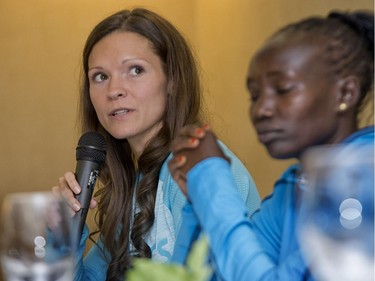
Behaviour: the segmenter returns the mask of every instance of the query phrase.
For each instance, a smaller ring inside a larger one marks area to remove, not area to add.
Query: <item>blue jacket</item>
[[[186,202],[186,198],[180,190],[177,184],[172,178],[167,166],[168,162],[171,156],[163,163],[160,173],[155,205],[155,219],[152,228],[145,239],[152,252],[152,259],[161,262],[167,262],[171,260],[177,234],[181,226],[182,216],[182,209]],[[98,242],[92,246],[85,258],[83,258],[85,247],[85,243],[88,236],[88,229],[86,227],[81,240],[79,253],[76,254],[77,262],[75,280],[84,281],[105,281],[110,258],[100,238]],[[225,153],[231,160],[232,163],[231,172],[235,180],[235,186],[240,195],[241,200],[248,212],[252,213],[259,208],[260,202],[260,198],[253,180],[246,168],[236,156],[221,142],[219,142]],[[194,235],[192,232],[190,237],[186,237],[187,241],[194,241]],[[103,257],[103,252],[107,253],[107,258]],[[132,249],[132,244],[128,246]]]
[[[274,192],[263,201],[260,209],[249,218],[249,213],[235,189],[235,183],[228,162],[221,158],[207,158],[195,166],[188,174],[188,194],[192,203],[185,206],[183,210],[183,223],[180,235],[189,237],[189,231],[193,231],[189,226],[197,227],[198,220],[208,237],[217,272],[224,280],[231,281],[267,280],[271,281],[282,280],[313,280],[308,271],[300,251],[295,231],[296,217],[295,187],[298,180],[296,173],[299,169],[298,163],[289,167],[275,184]],[[343,143],[358,144],[374,144],[374,127],[368,127],[357,132],[346,139]],[[173,261],[184,262],[186,253],[186,246],[176,243]],[[178,238],[177,242],[183,240]]]

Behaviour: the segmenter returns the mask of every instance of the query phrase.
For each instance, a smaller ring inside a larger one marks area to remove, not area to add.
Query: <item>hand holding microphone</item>
[[[54,191],[61,194],[75,212],[73,219],[73,238],[76,242],[77,245],[80,241],[88,210],[96,206],[96,201],[92,200],[92,196],[97,178],[101,167],[105,160],[106,152],[106,144],[102,135],[96,132],[89,132],[82,135],[78,142],[76,150],[76,168],[75,173],[69,172],[59,179],[59,185],[52,188]]]

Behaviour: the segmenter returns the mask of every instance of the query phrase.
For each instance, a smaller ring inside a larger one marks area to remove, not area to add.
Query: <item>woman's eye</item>
[[[102,73],[97,73],[92,76],[92,80],[95,82],[101,82],[107,79],[108,78],[107,75],[106,75]]]
[[[277,91],[278,93],[283,94],[288,92],[289,90],[289,88],[278,88]]]
[[[280,86],[276,88],[277,93],[281,94],[285,94],[293,90],[294,86],[292,85],[286,85],[284,86]]]
[[[134,66],[130,68],[129,74],[132,76],[137,76],[141,74],[144,70],[143,67],[139,66]]]
[[[253,80],[249,78],[247,81],[246,85],[249,95],[249,97],[250,101],[255,102],[258,98],[260,94],[258,85]]]
[[[250,99],[253,103],[254,102],[258,99],[259,95],[259,94],[253,91],[251,92],[250,93]]]
[[[258,89],[249,87],[248,89],[250,101],[255,102],[258,98],[260,94]]]

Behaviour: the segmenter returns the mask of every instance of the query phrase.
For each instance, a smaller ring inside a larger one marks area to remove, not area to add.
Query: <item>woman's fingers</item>
[[[71,208],[76,212],[80,210],[81,206],[79,202],[75,197],[75,194],[79,193],[81,189],[72,172],[66,172],[63,177],[60,177],[58,181],[58,185],[53,187],[52,191],[57,194],[60,194]]]
[[[171,151],[175,153],[184,149],[189,149],[194,148],[198,146],[200,142],[200,139],[204,138],[207,132],[210,130],[208,126],[189,125],[182,128],[177,136],[172,142],[171,147]]]
[[[81,188],[79,184],[76,179],[75,174],[72,172],[67,172],[64,174],[64,178],[69,187],[75,194],[79,194],[81,192]]]
[[[180,169],[185,163],[186,161],[186,157],[182,155],[173,155],[172,159],[168,162],[168,167],[173,178],[176,179],[179,177]]]
[[[186,157],[185,157],[181,155],[174,155],[174,156],[168,163],[168,167],[172,176],[172,177],[176,182],[185,196],[187,195],[186,184],[186,177],[185,175],[180,169],[184,164],[186,161]]]
[[[180,189],[186,197],[187,197],[186,177],[184,173],[181,172],[183,171],[178,170],[174,173],[173,177],[176,182],[178,185]]]
[[[205,134],[209,129],[208,125],[200,125],[195,124],[191,125],[188,125],[184,127],[180,130],[179,135],[186,136],[188,136],[198,138],[202,138],[206,135]]]
[[[190,125],[183,127],[177,136],[172,142],[171,146],[171,150],[173,154],[173,158],[169,161],[168,166],[170,171],[173,178],[179,186],[182,192],[187,196],[187,182],[186,173],[198,162],[204,158],[204,153],[202,153],[202,149],[199,149],[200,145],[202,141],[206,144],[206,140],[208,134],[211,142],[216,142],[216,137],[207,125],[202,126],[196,125]]]
[[[71,199],[71,195],[74,198],[72,191],[69,192],[65,190],[67,189],[61,187],[61,185],[57,185],[59,186],[53,186],[52,188],[52,192],[62,197],[70,208],[69,207],[70,213],[70,215],[73,217],[75,215],[76,211],[74,206],[75,202]]]

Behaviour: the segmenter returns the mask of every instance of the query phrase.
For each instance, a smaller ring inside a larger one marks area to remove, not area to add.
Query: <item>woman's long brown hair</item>
[[[160,169],[169,154],[170,142],[184,125],[201,121],[201,88],[197,64],[188,43],[177,29],[165,19],[151,11],[139,8],[133,10],[123,10],[112,15],[103,20],[93,29],[86,42],[83,53],[83,68],[82,75],[80,108],[82,131],[98,131],[105,136],[108,147],[106,162],[100,176],[100,187],[96,193],[99,200],[98,210],[95,216],[98,228],[93,234],[100,233],[100,237],[110,255],[107,276],[107,280],[123,280],[125,271],[131,266],[132,253],[129,252],[129,243],[133,244],[139,257],[151,257],[151,250],[143,239],[153,225],[155,201]],[[155,52],[161,59],[168,84],[168,99],[162,128],[158,134],[151,139],[136,163],[133,159],[131,149],[126,139],[120,140],[113,138],[100,124],[90,99],[89,90],[88,67],[88,60],[93,47],[104,37],[114,32],[133,32],[145,37],[151,42]],[[139,212],[132,218],[133,201],[134,193]],[[136,181],[139,174],[143,175],[140,181]]]

